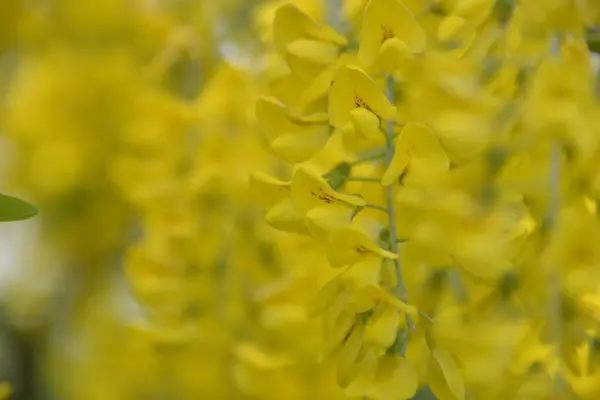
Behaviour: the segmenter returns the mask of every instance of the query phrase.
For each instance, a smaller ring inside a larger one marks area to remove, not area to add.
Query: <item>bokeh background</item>
[[[0,131],[1,191],[23,198],[39,207],[39,216],[27,221],[0,225],[1,276],[0,359],[0,396],[16,399],[98,400],[219,399],[334,399],[341,396],[327,365],[317,364],[318,327],[305,315],[304,306],[317,283],[313,271],[325,262],[304,239],[276,233],[263,222],[263,211],[248,194],[248,176],[253,170],[276,171],[286,168],[270,156],[257,133],[253,107],[259,95],[277,78],[281,67],[268,57],[271,18],[280,1],[236,0],[0,0]],[[296,1],[315,18],[324,17],[323,1]]]
[[[291,177],[291,166],[278,160],[255,119],[255,105],[262,94],[270,94],[292,108],[310,79],[301,74],[290,79],[291,69],[278,55],[272,40],[273,17],[282,0],[0,0],[0,192],[23,198],[37,207],[40,214],[30,220],[0,224],[0,400],[346,400],[337,382],[334,365],[322,360],[320,322],[307,313],[318,288],[332,276],[325,255],[312,238],[276,231],[265,222],[265,210],[248,183],[255,170],[285,179]],[[341,32],[357,32],[367,0],[293,0],[294,4],[316,21],[323,21]],[[478,338],[492,332],[488,353],[470,347],[472,373],[490,369],[485,385],[504,367],[487,358],[489,353],[508,361],[512,338],[505,338],[499,322],[488,330],[482,328]],[[340,152],[339,136],[334,135],[311,161],[328,171],[346,159]],[[497,1],[495,11],[528,3],[533,16],[544,1]],[[589,49],[600,52],[600,29],[588,29]],[[450,343],[477,341],[456,328]],[[599,392],[597,368],[582,381]],[[532,387],[549,388],[547,377],[537,380],[532,360]],[[595,0],[573,2],[596,10],[593,20],[600,19]],[[421,389],[413,399],[433,399],[429,389]],[[315,66],[299,57],[301,70],[309,74]],[[323,108],[324,95],[308,105]],[[452,0],[432,0],[431,4],[454,4]],[[600,339],[594,338],[592,349],[596,357]],[[281,212],[279,223],[293,225]],[[332,78],[338,63],[326,67]],[[558,84],[557,99],[566,96]],[[413,278],[425,282],[425,272]],[[522,72],[515,69],[515,85]],[[491,0],[466,4],[492,4]],[[353,41],[346,48],[359,47]]]

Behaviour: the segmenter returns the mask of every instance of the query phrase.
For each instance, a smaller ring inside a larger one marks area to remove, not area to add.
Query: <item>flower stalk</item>
[[[399,247],[396,228],[396,213],[394,203],[394,186],[390,185],[385,188],[386,207],[388,214],[388,219],[389,235],[388,242],[389,250],[395,254],[399,254]],[[393,294],[403,302],[408,304],[406,286],[404,282],[402,271],[401,261],[397,258],[394,263],[396,278],[396,286]],[[391,164],[394,154],[394,127],[395,125],[393,121],[388,121],[386,128],[386,148],[385,157],[386,169]],[[394,80],[391,76],[386,79],[386,94],[391,104],[395,104],[395,97]],[[414,322],[409,314],[406,314],[406,323],[409,330],[416,330]],[[404,345],[401,353],[404,355],[406,350],[406,345]]]

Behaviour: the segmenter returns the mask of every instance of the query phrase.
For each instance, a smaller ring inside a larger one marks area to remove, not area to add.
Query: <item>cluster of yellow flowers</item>
[[[5,315],[26,338],[30,362],[0,363],[0,396],[34,397],[34,389],[67,400],[200,399],[281,400],[362,399],[381,400],[419,399],[460,400],[596,399],[600,397],[600,223],[600,60],[590,49],[599,44],[600,2],[596,0],[234,0],[211,1],[111,0],[13,0],[0,5],[0,128],[3,138],[3,163],[13,188],[40,208],[40,241],[24,264],[21,279],[2,284]]]
[[[143,2],[62,0],[54,2],[11,1],[0,6],[0,14],[12,23],[2,26],[12,30],[1,38],[7,56],[3,57],[2,132],[13,142],[2,150],[13,184],[41,208],[41,239],[32,258],[16,268],[24,270],[18,280],[9,283],[4,298],[11,319],[29,339],[30,352],[38,355],[55,379],[51,388],[65,398],[81,399],[132,398],[142,389],[152,392],[156,388],[143,386],[154,357],[152,347],[127,330],[120,314],[123,305],[115,295],[114,281],[123,251],[129,245],[137,224],[142,187],[150,178],[156,187],[172,167],[180,142],[168,140],[194,121],[193,108],[180,100],[173,65],[192,45],[189,39],[201,33],[207,24],[186,28],[199,16],[210,18],[208,13],[187,13],[174,7]],[[25,363],[16,359],[12,364],[17,396],[31,397],[41,371],[18,370]],[[197,53],[193,63],[210,65],[213,42],[208,41],[203,48],[193,45]],[[138,185],[120,189],[133,181]],[[115,346],[107,351],[108,342]]]
[[[317,286],[316,271],[325,267],[325,259],[309,240],[281,235],[264,222],[262,212],[249,197],[248,179],[252,170],[279,167],[266,152],[258,135],[254,107],[261,90],[259,77],[236,60],[227,63],[219,53],[224,42],[241,40],[232,19],[247,6],[246,2],[167,2],[104,0],[65,0],[30,7],[22,3],[10,10],[21,25],[4,45],[15,52],[15,58],[4,61],[6,90],[1,103],[2,130],[7,138],[7,168],[14,185],[40,208],[41,240],[20,279],[10,283],[4,299],[10,319],[28,339],[29,353],[37,354],[39,370],[18,370],[25,363],[16,359],[7,376],[14,377],[15,396],[33,396],[34,388],[72,400],[162,398],[203,399],[270,399],[345,398],[332,377],[330,365],[318,365],[319,326],[304,310]],[[221,22],[233,24],[223,39],[218,39]],[[291,260],[284,259],[285,254],[298,254]]]
[[[266,96],[258,101],[255,109],[271,152],[292,166],[291,173],[253,174],[252,183],[267,208],[266,219],[273,228],[312,238],[325,253],[331,266],[316,276],[322,284],[311,311],[323,319],[322,358],[337,363],[337,380],[348,397],[395,400],[412,398],[425,386],[439,399],[597,399],[600,395],[599,332],[600,304],[600,224],[595,204],[600,198],[600,94],[598,90],[599,62],[589,49],[587,38],[600,21],[600,3],[595,1],[539,0],[368,0],[348,14],[340,12],[323,24],[292,3],[279,6],[273,18],[273,46],[278,64]]]
[[[316,355],[318,342],[315,324],[305,315],[304,309],[310,293],[316,289],[316,283],[311,281],[310,266],[322,259],[310,249],[304,256],[284,265],[281,254],[303,251],[307,240],[279,236],[262,221],[262,213],[248,199],[248,175],[252,169],[266,168],[271,164],[256,136],[253,109],[230,99],[223,101],[223,93],[235,91],[239,102],[253,104],[259,95],[251,75],[227,64],[219,68],[204,88],[197,102],[197,127],[182,147],[192,151],[179,160],[185,167],[163,182],[152,179],[150,194],[141,202],[143,239],[129,249],[125,267],[135,295],[148,318],[135,328],[162,350],[157,356],[162,368],[158,375],[168,389],[168,395],[189,398],[233,398],[256,397],[262,399],[332,398],[337,388],[317,364]],[[125,187],[136,188],[132,181]]]

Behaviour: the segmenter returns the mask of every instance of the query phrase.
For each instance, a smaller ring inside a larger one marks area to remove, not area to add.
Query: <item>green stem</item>
[[[372,177],[361,177],[351,176],[345,179],[349,182],[355,181],[353,182],[369,182],[380,183],[381,181],[381,179]]]
[[[339,33],[344,34],[343,11],[343,4],[342,0],[326,0],[325,17],[328,24],[335,30]]]
[[[389,250],[395,254],[399,254],[398,238],[396,228],[396,214],[394,204],[394,192],[393,185],[385,187],[386,205],[388,213],[389,243]],[[393,293],[404,303],[408,303],[407,298],[406,288],[403,277],[401,263],[397,258],[394,262],[397,283]],[[388,121],[386,129],[386,146],[385,161],[387,167],[391,164],[394,154],[394,121]],[[395,100],[394,81],[392,76],[387,78],[386,86],[387,96],[390,103],[394,104]],[[415,326],[409,314],[406,314],[406,323],[409,330],[414,330]],[[406,350],[406,343],[401,354],[404,355]]]
[[[435,322],[433,318],[424,312],[420,311],[419,310],[419,315],[427,321],[433,324]]]
[[[347,164],[351,167],[365,163],[372,161],[383,160],[385,156],[385,152],[380,152],[382,153],[378,153],[368,156],[363,157],[365,158],[360,158]]]
[[[449,272],[449,280],[452,287],[455,293],[457,299],[460,303],[464,304],[468,302],[468,298],[459,270],[453,270]]]
[[[369,203],[364,206],[365,208],[369,208],[381,211],[387,213],[388,213],[388,208],[383,207],[378,205],[372,204]]]

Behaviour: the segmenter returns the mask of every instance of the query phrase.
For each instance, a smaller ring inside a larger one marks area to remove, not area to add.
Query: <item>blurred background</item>
[[[248,175],[254,170],[281,171],[283,167],[268,154],[255,131],[254,103],[277,70],[266,55],[272,16],[280,1],[216,0],[0,0],[0,150],[1,192],[16,195],[36,205],[41,213],[35,219],[0,225],[0,398],[57,400],[260,399],[342,398],[327,365],[316,365],[319,330],[304,314],[304,306],[317,283],[312,272],[325,262],[303,238],[277,234],[263,223],[263,211],[255,206],[247,194]],[[295,2],[316,18],[323,18],[322,1]]]

